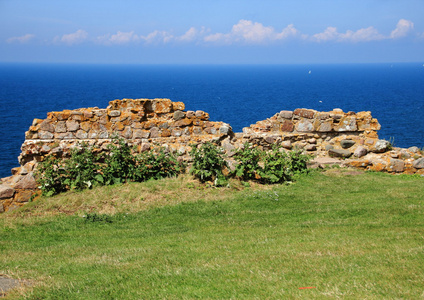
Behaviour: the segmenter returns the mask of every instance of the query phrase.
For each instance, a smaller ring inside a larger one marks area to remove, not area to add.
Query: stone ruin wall
[[[106,151],[114,136],[124,138],[140,152],[163,146],[169,151],[181,155],[181,159],[190,160],[189,153],[193,145],[212,141],[224,149],[230,160],[234,153],[247,142],[266,150],[271,148],[273,144],[280,144],[285,150],[302,149],[315,157],[311,167],[320,167],[324,164],[341,164],[369,170],[382,171],[393,173],[424,174],[424,159],[421,151],[416,146],[408,149],[391,148],[390,143],[379,139],[377,132],[380,128],[378,121],[372,117],[370,112],[344,112],[338,108],[328,112],[320,112],[309,109],[297,109],[293,111],[282,111],[267,119],[247,127],[240,133],[234,133],[230,125],[222,122],[213,122],[209,120],[209,114],[202,111],[185,111],[185,105],[181,102],[173,102],[168,99],[124,99],[111,101],[106,109],[92,108],[85,108],[48,113],[46,119],[35,119],[26,134],[19,158],[20,167],[12,169],[12,176],[2,179],[0,186],[0,212],[18,207],[29,201],[38,190],[33,174],[37,164],[47,155],[53,154],[59,157],[69,157],[70,150],[83,142],[93,146],[96,151]]]

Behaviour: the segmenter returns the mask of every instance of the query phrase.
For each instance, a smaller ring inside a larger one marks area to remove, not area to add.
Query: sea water
[[[116,99],[131,98],[169,98],[173,101],[183,101],[187,110],[202,110],[208,112],[212,121],[223,121],[229,123],[235,132],[241,132],[242,128],[272,116],[282,110],[293,110],[297,108],[308,108],[326,112],[336,107],[346,111],[371,111],[373,117],[378,119],[382,127],[379,133],[380,138],[391,140],[398,147],[424,146],[424,66],[420,62],[406,64],[357,64],[335,65],[69,65],[47,64],[0,64],[0,177],[9,176],[11,167],[19,166],[17,159],[24,136],[34,118],[45,119],[47,112],[88,107],[106,108],[109,101]]]

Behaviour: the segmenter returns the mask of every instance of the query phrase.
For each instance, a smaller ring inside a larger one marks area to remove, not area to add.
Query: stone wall
[[[246,142],[266,150],[271,148],[273,144],[280,144],[288,151],[292,149],[301,149],[315,157],[313,165],[320,166],[328,162],[352,166],[358,168],[395,173],[424,174],[424,159],[421,150],[414,146],[408,149],[392,148],[389,142],[379,139],[377,132],[380,128],[378,121],[372,117],[370,112],[344,112],[338,108],[328,112],[320,112],[309,109],[297,109],[293,111],[282,111],[267,119],[247,127],[240,133],[233,133],[230,125],[222,122],[213,122],[209,120],[209,114],[202,111],[185,111],[184,103],[172,101],[168,99],[123,99],[111,101],[106,109],[92,108],[85,108],[48,113],[46,119],[35,119],[26,134],[19,158],[20,167],[12,169],[12,176],[2,179],[0,186],[0,212],[22,206],[38,193],[34,172],[38,162],[43,160],[46,155],[68,157],[71,149],[83,142],[93,146],[98,151],[106,151],[114,136],[124,138],[140,152],[160,146],[180,155],[182,159],[189,160],[189,152],[193,145],[210,141],[222,147],[230,158],[238,148],[242,147]]]

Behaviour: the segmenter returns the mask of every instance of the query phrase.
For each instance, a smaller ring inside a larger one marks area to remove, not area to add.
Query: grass
[[[325,298],[370,299],[393,298],[415,299],[424,297],[424,179],[411,176],[394,176],[377,173],[361,173],[342,170],[330,170],[324,173],[315,173],[299,178],[295,184],[287,185],[222,188],[206,188],[187,177],[96,189],[79,193],[70,193],[36,201],[22,211],[0,215],[0,274],[30,280],[33,284],[8,293],[9,299],[191,299],[195,298],[218,299],[270,299]],[[90,223],[83,216],[83,212],[90,212],[100,218]]]

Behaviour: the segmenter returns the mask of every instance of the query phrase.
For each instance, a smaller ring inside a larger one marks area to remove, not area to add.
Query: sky
[[[424,0],[177,0],[127,0],[123,1],[101,0],[0,0],[0,62],[126,64],[278,64],[424,62]]]

